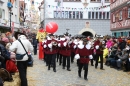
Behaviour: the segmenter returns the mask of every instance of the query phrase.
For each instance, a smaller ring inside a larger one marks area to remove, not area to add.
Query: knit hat
[[[3,40],[1,41],[8,43],[9,41],[9,39],[5,37],[1,39]]]

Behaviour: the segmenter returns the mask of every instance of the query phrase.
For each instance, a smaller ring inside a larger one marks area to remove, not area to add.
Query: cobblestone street
[[[85,81],[83,77],[83,70],[82,73],[82,78],[79,78],[77,73],[78,67],[76,65],[76,61],[72,64],[71,65],[71,70],[70,72],[65,69],[62,69],[62,66],[59,66],[58,62],[57,65],[57,72],[53,72],[53,71],[52,67],[51,70],[48,71],[44,61],[38,60],[38,57],[36,56],[34,56],[34,66],[32,67],[28,67],[28,80],[29,86],[130,86],[130,75],[127,75],[129,74],[122,71],[118,71],[114,69],[108,67],[104,65],[104,69],[106,70],[100,70],[99,67],[96,69],[92,66],[89,65],[88,80],[89,81]]]

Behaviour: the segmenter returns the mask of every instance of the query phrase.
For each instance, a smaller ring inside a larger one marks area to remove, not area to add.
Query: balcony
[[[116,1],[110,5],[110,9],[113,10],[115,8],[120,6],[124,4],[128,4],[126,3],[130,0],[118,0]]]

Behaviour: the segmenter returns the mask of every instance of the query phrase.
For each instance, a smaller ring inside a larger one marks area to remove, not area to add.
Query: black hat
[[[17,40],[19,35],[23,35],[27,36],[23,33],[19,32],[15,32],[14,35],[15,39]]]
[[[60,35],[60,37],[66,37],[64,35]]]
[[[55,36],[53,34],[49,34],[49,36]]]

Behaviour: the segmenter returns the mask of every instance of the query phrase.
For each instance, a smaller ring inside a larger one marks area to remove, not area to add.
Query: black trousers
[[[44,60],[46,63],[47,66],[49,63],[48,54],[44,54]]]
[[[61,65],[62,61],[62,55],[60,53],[59,58],[59,65]]]
[[[53,65],[53,69],[56,69],[56,54],[48,54],[48,67],[50,70],[50,66]]]
[[[70,57],[68,56],[63,56],[63,67],[65,67],[66,65],[66,61],[67,59],[67,69],[71,68],[70,67]]]
[[[96,54],[96,60],[95,67],[99,66],[98,65],[98,61],[100,57],[100,69],[103,69],[103,54]]]
[[[34,55],[38,54],[37,53],[37,46],[33,46],[34,48]]]
[[[79,63],[78,70],[78,74],[81,76],[82,67],[84,70],[84,78],[87,78],[88,72],[88,64],[87,63],[83,64],[84,63]]]
[[[126,62],[126,64],[124,64],[126,71],[130,71],[130,65],[129,58]]]
[[[26,75],[27,77],[27,61],[17,61],[17,68],[18,68],[21,81],[21,86],[28,86],[27,80]]]
[[[61,54],[57,53],[56,58],[57,58],[57,62],[58,62],[60,55]]]
[[[74,58],[75,54],[74,52],[71,52],[71,63],[73,63],[74,62]]]

